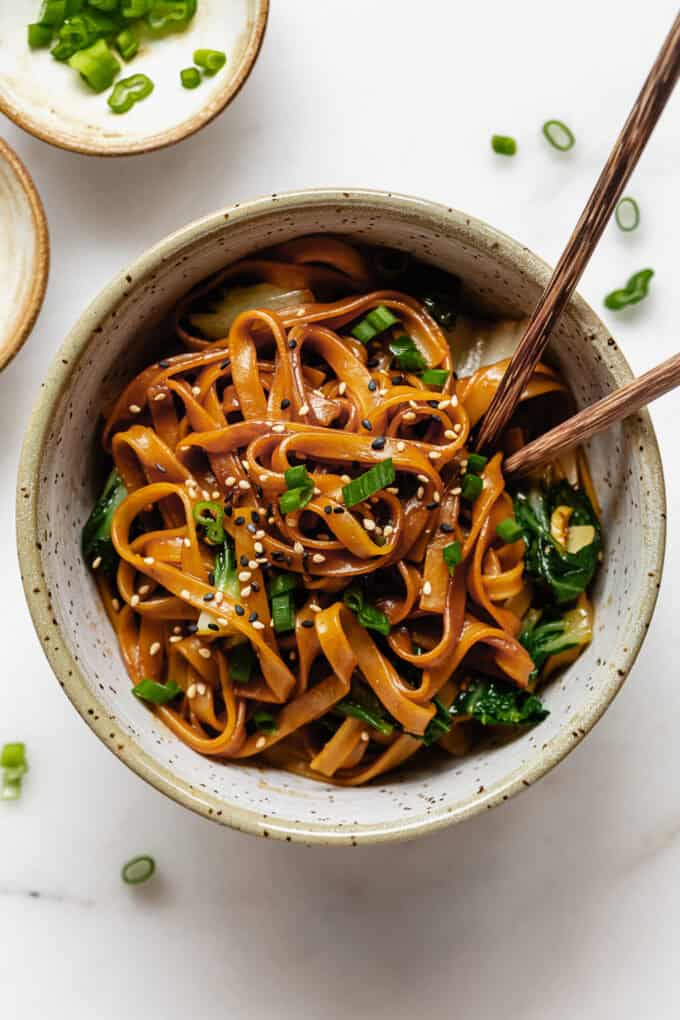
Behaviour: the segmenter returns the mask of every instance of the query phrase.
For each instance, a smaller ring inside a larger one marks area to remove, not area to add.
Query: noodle
[[[172,320],[180,351],[152,364],[126,386],[104,422],[103,446],[115,469],[85,530],[83,542],[134,688],[178,738],[200,754],[239,761],[259,756],[270,764],[325,781],[360,786],[435,744],[454,755],[464,754],[485,726],[531,724],[547,714],[535,692],[542,676],[575,659],[592,634],[592,612],[586,592],[599,557],[600,533],[593,486],[582,452],[531,481],[531,491],[508,493],[502,471],[503,452],[474,460],[467,444],[499,385],[508,360],[481,367],[465,380],[454,374],[455,331],[441,302],[457,300],[455,280],[416,263],[390,275],[384,254],[323,236],[294,240],[230,267],[186,296]],[[568,394],[556,372],[540,363],[502,443],[508,452],[529,441]],[[242,310],[249,285],[267,305]],[[375,470],[390,478],[371,489]],[[422,290],[433,273],[432,293]]]

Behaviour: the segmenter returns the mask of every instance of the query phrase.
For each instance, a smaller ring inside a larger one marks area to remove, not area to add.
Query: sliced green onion
[[[367,629],[373,630],[377,631],[386,636],[391,632],[391,625],[386,614],[372,605],[368,604],[364,604],[357,614],[357,619],[360,624]]]
[[[96,92],[102,92],[111,86],[120,69],[120,64],[110,50],[104,39],[99,39],[91,46],[74,53],[69,59],[69,66],[78,71],[85,82]]]
[[[544,123],[542,127],[542,131],[547,140],[552,146],[560,151],[568,151],[575,145],[575,138],[571,130],[562,122],[558,120],[549,120]]]
[[[377,713],[349,698],[345,698],[335,705],[333,711],[345,716],[359,719],[375,730],[387,736],[391,735],[394,729],[393,724],[387,719]]]
[[[66,0],[66,18],[71,18],[72,16],[80,13],[85,5],[86,0]]]
[[[88,0],[88,5],[93,8],[102,11],[112,12],[118,9],[119,0]]]
[[[57,59],[63,59],[63,53],[66,49],[70,51],[68,55],[85,48],[92,44],[97,39],[97,33],[93,31],[84,16],[76,15],[65,22],[58,31],[58,41],[54,48],[53,53]]]
[[[638,204],[634,198],[626,196],[621,199],[616,206],[615,215],[616,222],[620,229],[625,232],[629,232],[635,230],[639,224],[640,220],[640,214]]]
[[[513,543],[522,537],[522,529],[518,522],[513,517],[509,517],[498,523],[496,527],[496,535],[504,542],[508,544]]]
[[[472,474],[477,475],[481,474],[488,461],[488,458],[476,453],[470,453],[467,458],[467,471]]]
[[[225,532],[222,522],[224,518],[224,510],[222,506],[215,501],[202,501],[195,504],[193,511],[194,520],[205,529],[206,536],[212,544],[219,545],[223,543],[225,539]]]
[[[122,880],[127,884],[135,885],[145,882],[153,876],[156,867],[154,859],[148,855],[141,855],[133,858],[124,864],[121,873]]]
[[[422,382],[426,385],[443,386],[447,381],[450,374],[448,370],[438,369],[427,369],[422,373],[421,378]]]
[[[477,475],[469,473],[464,476],[462,483],[461,494],[463,499],[469,502],[474,502],[480,494],[483,488],[483,480]]]
[[[343,593],[343,602],[349,609],[355,613],[359,613],[364,604],[364,595],[360,586],[357,582],[353,582]]]
[[[167,31],[182,30],[195,15],[198,0],[152,0],[146,19],[149,26],[153,31],[161,33]]]
[[[251,719],[256,729],[259,731],[270,735],[276,732],[277,728],[276,721],[273,715],[269,712],[261,708],[257,708],[254,712]]]
[[[127,19],[135,19],[140,18],[147,14],[151,6],[151,0],[122,0],[120,8],[120,14]]]
[[[281,514],[285,515],[303,509],[311,500],[313,496],[313,486],[305,486],[288,490],[279,496],[279,505]]]
[[[366,343],[374,337],[394,325],[399,321],[390,310],[383,306],[378,306],[357,323],[351,331],[351,334],[362,343]]]
[[[386,458],[385,460],[377,464],[362,475],[342,487],[343,496],[346,507],[351,507],[367,499],[372,495],[389,486],[394,482],[396,476],[392,458]]]
[[[8,777],[8,770],[3,771],[2,786],[0,789],[0,799],[5,800],[18,800],[21,794],[22,783],[21,779],[13,780]]]
[[[462,547],[460,541],[454,541],[443,548],[442,552],[444,560],[448,567],[450,574],[453,574],[456,566],[460,564],[462,560]]]
[[[243,643],[234,647],[229,654],[229,668],[230,678],[235,684],[244,685],[249,684],[255,664],[255,655],[250,643]]]
[[[43,0],[43,2],[39,16],[38,23],[43,26],[58,27],[62,24],[66,16],[66,0]]]
[[[292,591],[286,592],[272,597],[271,602],[272,621],[273,627],[276,633],[283,633],[295,629],[295,606]]]
[[[650,269],[645,269],[631,276],[624,288],[612,292],[605,297],[604,302],[605,306],[612,310],[620,310],[626,306],[638,303],[647,296],[649,284],[655,272]]]
[[[425,369],[427,364],[425,359],[410,336],[403,334],[390,341],[389,346],[390,351],[396,359],[398,367],[404,371],[409,372],[419,372]]]
[[[517,142],[512,136],[492,135],[491,142],[491,146],[494,152],[507,156],[512,156],[516,154],[517,148]]]
[[[298,577],[294,574],[286,573],[282,573],[273,577],[268,584],[268,593],[271,598],[293,591],[298,586]]]
[[[165,684],[159,683],[148,678],[144,678],[132,688],[132,693],[142,700],[158,705],[165,705],[174,699],[183,690],[173,681],[169,681]]]
[[[108,99],[108,105],[115,114],[123,114],[129,111],[132,106],[148,97],[154,91],[154,84],[147,75],[139,73],[125,79],[119,80]]]
[[[32,49],[44,48],[49,46],[52,40],[53,31],[50,26],[37,23],[32,23],[27,26],[27,38],[29,47]]]
[[[216,588],[236,599],[240,598],[240,587],[234,547],[230,537],[225,533],[222,546],[216,554],[214,568],[214,583]]]
[[[377,331],[368,323],[367,319],[363,319],[353,327],[351,331],[351,335],[361,342],[366,344],[377,335]]]
[[[187,89],[196,89],[202,82],[201,74],[196,67],[190,67],[189,68],[185,68],[180,71],[180,78],[182,86]]]
[[[226,62],[226,54],[222,51],[207,49],[199,49],[194,52],[193,60],[195,64],[203,70],[205,74],[211,76],[215,74],[223,68]]]
[[[22,768],[27,769],[25,750],[25,744],[20,742],[8,743],[4,745],[0,754],[0,766],[4,769]]]
[[[115,44],[118,51],[125,61],[129,61],[135,56],[139,49],[139,41],[134,32],[129,29],[124,29],[115,37]]]
[[[286,469],[284,476],[287,489],[292,489],[312,484],[313,485],[312,479],[304,464]]]

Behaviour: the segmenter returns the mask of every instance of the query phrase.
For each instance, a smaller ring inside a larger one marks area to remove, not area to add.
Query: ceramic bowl
[[[47,224],[41,200],[29,174],[17,154],[0,138],[0,372],[19,350],[30,333],[43,302],[49,270],[49,244]]]
[[[129,64],[122,63],[121,77],[143,72],[156,84],[153,94],[124,115],[113,115],[107,104],[107,92],[95,95],[68,66],[53,58],[48,49],[29,50],[26,37],[27,22],[31,20],[29,8],[39,9],[39,0],[27,3],[0,3],[0,109],[26,131],[61,148],[92,155],[127,155],[150,151],[173,144],[199,130],[224,110],[246,81],[259,52],[267,21],[269,0],[202,0],[187,30],[150,43],[143,42],[138,53]],[[212,78],[206,77],[198,88],[189,91],[180,85],[179,70],[192,64],[193,51],[198,48],[221,49],[228,55],[226,67]]]
[[[93,424],[103,403],[149,360],[148,343],[158,322],[191,286],[225,265],[273,243],[322,230],[405,249],[462,277],[469,294],[492,313],[517,318],[531,311],[548,276],[548,267],[521,244],[461,212],[417,199],[366,191],[308,191],[262,199],[220,211],[179,231],[146,253],[112,282],[83,315],[54,360],[28,430],[21,461],[18,494],[18,542],[26,594],[39,637],[61,685],[81,715],[113,753],[162,792],[203,815],[249,833],[308,843],[353,844],[406,839],[442,828],[492,806],[532,784],[572,750],[597,721],[624,682],[643,639],[654,607],[664,553],[664,480],[656,441],[648,416],[643,412],[589,442],[589,457],[603,506],[606,552],[595,590],[596,622],[593,642],[575,664],[546,688],[544,697],[551,714],[543,723],[502,746],[482,747],[465,759],[436,759],[361,789],[337,788],[264,767],[223,764],[201,757],[176,740],[132,694],[116,643],[79,548],[79,536],[96,494]],[[631,379],[629,367],[604,325],[580,297],[572,299],[553,338],[550,355],[569,381],[579,406],[588,404]]]

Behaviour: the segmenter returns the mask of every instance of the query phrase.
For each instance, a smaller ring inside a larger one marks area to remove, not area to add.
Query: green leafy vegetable
[[[423,738],[423,745],[430,746],[438,741],[444,735],[450,731],[452,724],[451,714],[438,697],[434,697],[433,702],[436,707],[436,713],[427,725]]]
[[[624,288],[612,291],[604,299],[605,306],[612,310],[620,310],[629,305],[637,304],[647,296],[650,282],[654,274],[653,269],[644,269],[631,276]]]
[[[512,517],[508,517],[499,523],[496,527],[496,534],[501,540],[507,544],[514,543],[523,536],[522,528],[518,522]]]
[[[589,612],[578,607],[565,612],[561,617],[534,609],[529,610],[524,618],[519,638],[521,644],[526,648],[534,663],[535,668],[532,679],[537,677],[545,662],[549,657],[579,646],[589,643],[592,637],[592,627]]]
[[[111,526],[115,511],[127,496],[127,491],[118,472],[114,469],[109,476],[102,493],[94,507],[83,529],[81,541],[81,547],[84,559],[90,566],[95,563],[108,573],[114,572],[118,562],[118,557],[111,540]]]
[[[397,366],[403,371],[410,372],[420,372],[426,368],[426,363],[425,359],[418,349],[410,336],[403,334],[389,341],[389,349],[395,358]]]
[[[276,732],[277,728],[275,717],[265,709],[259,708],[252,713],[251,721],[257,731],[270,735]]]
[[[375,630],[386,636],[391,632],[391,625],[386,614],[365,600],[364,592],[358,584],[354,583],[347,588],[343,594],[343,600],[346,606],[357,615],[358,622],[367,629]]]
[[[391,717],[385,710],[382,704],[372,690],[362,683],[357,682],[352,684],[351,692],[333,707],[333,713],[359,719],[377,731],[385,735],[391,735],[397,725]]]
[[[144,678],[136,685],[132,689],[133,694],[142,700],[158,705],[164,705],[170,702],[181,692],[181,688],[173,681],[169,681],[165,684],[159,683],[148,678]]]
[[[557,605],[574,601],[590,584],[595,573],[601,548],[601,531],[599,522],[587,495],[581,490],[576,490],[563,480],[546,491],[537,489],[517,493],[514,500],[515,517],[521,527],[526,546],[525,563],[526,572],[544,591],[549,592]],[[592,528],[593,541],[571,554],[566,547],[555,539],[551,533],[551,520],[553,512],[560,506],[571,508],[569,526],[588,526]]]
[[[374,494],[392,484],[396,476],[392,458],[387,458],[342,487],[343,497],[346,506],[351,507],[367,499]]]
[[[240,587],[234,546],[231,538],[227,535],[215,558],[214,573],[214,584],[217,589],[227,594],[236,601],[240,596]]]
[[[468,687],[460,692],[456,698],[450,711],[453,714],[471,716],[484,725],[515,725],[541,722],[549,713],[537,696],[515,687],[503,681],[485,677],[480,677],[472,680]]]

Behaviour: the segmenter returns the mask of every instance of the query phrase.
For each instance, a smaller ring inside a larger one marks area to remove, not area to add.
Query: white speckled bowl
[[[107,104],[108,91],[97,95],[81,82],[77,73],[51,56],[49,49],[29,50],[27,43],[27,22],[37,18],[41,0],[29,0],[19,3],[3,0],[0,4],[0,110],[31,134],[62,148],[92,155],[127,155],[154,150],[175,143],[197,131],[222,112],[244,84],[258,55],[267,22],[269,0],[200,0],[197,13],[186,30],[152,42],[142,41],[139,52],[129,64],[121,60],[120,79],[138,73],[146,73],[156,85],[153,94],[124,115],[113,115]],[[181,87],[179,70],[192,65],[193,51],[199,48],[222,49],[227,55],[227,66],[215,76],[206,78],[194,91]]]
[[[0,138],[0,371],[4,369],[21,347],[30,333],[43,302],[49,270],[49,244],[47,224],[41,200],[29,174],[17,154]]]
[[[402,247],[461,276],[471,292],[493,312],[518,317],[531,311],[548,273],[546,265],[514,240],[459,212],[426,201],[375,192],[311,191],[267,198],[226,209],[181,230],[149,251],[110,284],[79,321],[54,361],[28,430],[20,466],[18,497],[18,543],[25,588],[36,629],[59,681],[81,715],[117,756],[158,789],[197,812],[244,831],[308,843],[351,844],[406,839],[444,827],[498,803],[536,781],[571,750],[593,726],[622,685],[640,647],[653,610],[662,567],[665,533],[664,481],[655,435],[644,412],[589,443],[591,463],[603,504],[606,554],[596,587],[596,625],[593,643],[572,667],[544,691],[551,715],[540,725],[501,747],[481,749],[464,759],[444,759],[387,778],[362,790],[337,788],[266,768],[215,763],[185,748],[133,695],[112,633],[79,550],[79,534],[95,496],[93,424],[104,399],[148,360],[144,339],[178,298],[203,277],[262,246],[312,232],[330,231],[365,241]],[[579,404],[588,404],[631,378],[627,363],[595,313],[578,297],[572,301],[552,342],[551,354],[570,383]]]

